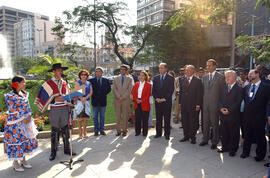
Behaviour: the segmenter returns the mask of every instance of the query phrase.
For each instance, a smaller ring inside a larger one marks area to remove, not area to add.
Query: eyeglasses
[[[81,74],[81,76],[89,76],[86,74]]]

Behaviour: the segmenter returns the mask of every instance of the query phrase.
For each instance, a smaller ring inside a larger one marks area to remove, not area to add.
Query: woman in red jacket
[[[151,91],[152,85],[146,81],[148,81],[148,73],[145,71],[141,71],[140,74],[139,79],[140,81],[135,83],[132,93],[134,102],[135,118],[135,132],[136,132],[135,136],[137,136],[141,134],[141,127],[143,124],[143,136],[147,136],[148,132],[148,123],[150,107],[149,97],[151,96]]]

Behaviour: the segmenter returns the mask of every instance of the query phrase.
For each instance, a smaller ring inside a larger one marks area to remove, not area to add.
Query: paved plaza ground
[[[73,159],[76,160],[81,158],[85,161],[74,166],[73,170],[70,170],[58,162],[64,159],[69,159],[69,157],[63,154],[63,146],[60,147],[56,159],[51,162],[48,159],[50,152],[50,139],[39,140],[39,149],[33,155],[28,157],[29,162],[34,168],[21,173],[14,172],[11,167],[13,163],[5,158],[3,152],[3,143],[0,144],[0,178],[11,178],[16,177],[21,178],[44,177],[48,178],[55,177],[86,177],[93,178],[97,177],[124,178],[158,177],[167,178],[173,177],[182,178],[198,178],[202,177],[209,178],[261,178],[267,173],[267,169],[263,165],[266,161],[258,163],[254,161],[254,151],[249,158],[244,160],[239,157],[241,149],[238,153],[236,157],[229,157],[228,154],[220,154],[215,150],[210,150],[210,145],[203,147],[197,145],[193,145],[188,142],[183,143],[179,143],[179,139],[182,138],[182,129],[178,129],[179,125],[173,125],[171,138],[168,142],[164,137],[158,139],[154,139],[155,129],[150,129],[148,137],[139,136],[135,137],[134,129],[130,129],[128,137],[116,137],[114,131],[107,131],[107,136],[100,136],[96,137],[91,133],[88,138],[79,140],[75,134],[73,143],[75,151],[79,154]],[[200,133],[196,142],[199,142],[202,136]]]

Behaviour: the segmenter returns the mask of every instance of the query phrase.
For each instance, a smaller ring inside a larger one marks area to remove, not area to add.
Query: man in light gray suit
[[[201,143],[200,142],[200,146],[204,146],[208,144],[209,137],[210,127],[212,127],[213,135],[211,142],[212,142],[211,149],[216,149],[219,141],[219,125],[218,110],[218,106],[220,94],[222,90],[225,86],[225,79],[223,75],[216,71],[217,62],[213,59],[209,59],[206,65],[208,73],[202,79],[204,91],[203,102],[203,116],[204,114],[203,121],[203,139]]]
[[[125,65],[121,65],[120,70],[120,75],[115,78],[113,83],[114,103],[115,110],[117,122],[117,129],[116,127],[117,132],[116,136],[120,136],[122,131],[122,136],[126,136],[127,134],[128,114],[130,106],[130,95],[132,91],[133,87],[133,79],[125,74],[129,67]]]

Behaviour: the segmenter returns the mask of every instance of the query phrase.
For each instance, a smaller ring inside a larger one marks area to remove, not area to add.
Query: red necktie
[[[189,82],[189,78],[187,78],[187,81],[186,84],[188,88],[190,83]]]

